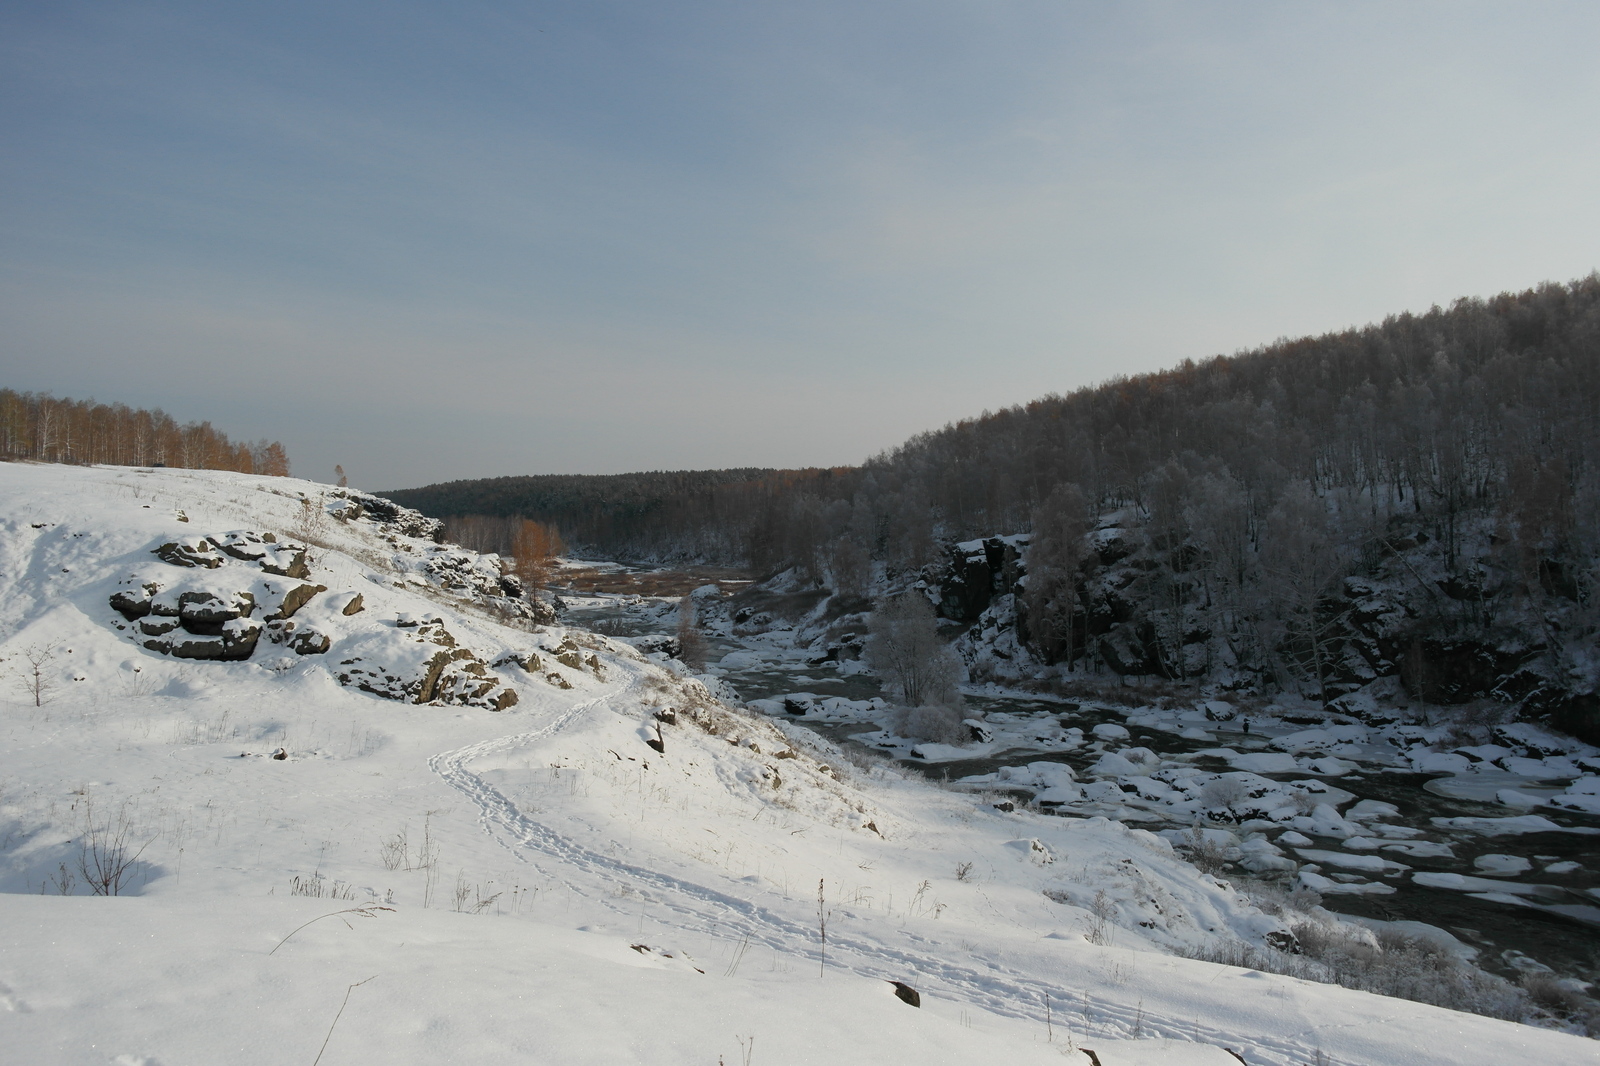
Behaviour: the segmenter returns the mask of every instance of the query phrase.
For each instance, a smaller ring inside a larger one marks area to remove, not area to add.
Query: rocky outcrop
[[[161,560],[175,566],[184,567],[200,567],[214,569],[222,565],[223,558],[204,537],[190,540],[179,540],[165,543],[152,550]]]
[[[400,618],[391,629],[379,629],[356,638],[334,672],[338,682],[384,698],[419,704],[439,703],[504,710],[516,704],[519,697],[471,649],[461,646],[439,617],[420,620]]]
[[[1012,586],[1023,571],[1021,561],[1031,538],[1026,534],[993,537],[954,544],[949,548],[945,562],[929,575],[939,591],[938,610],[943,617],[958,621],[975,622],[989,606],[994,597],[1014,592]]]
[[[326,655],[338,648],[337,681],[384,698],[419,704],[457,705],[503,710],[517,704],[518,694],[434,614],[367,619],[366,598],[352,589],[329,595],[326,586],[311,582],[307,548],[269,532],[239,530],[166,542],[151,549],[158,563],[127,574],[108,598],[119,618],[113,625],[148,650],[184,659],[241,662],[268,648],[302,657]],[[497,558],[430,543],[422,552],[405,552],[420,565],[412,569],[415,578],[485,604],[504,615],[507,611]],[[601,674],[599,659],[568,637],[547,652],[565,667]],[[558,672],[541,675],[541,657],[529,651],[520,661],[525,670],[554,684],[572,687]],[[406,530],[426,532],[430,529],[392,507],[374,512]],[[369,513],[368,498],[359,495],[345,499],[353,519]],[[514,618],[524,622],[534,613],[526,609]]]
[[[117,625],[149,650],[179,658],[238,662],[252,656],[267,625],[289,619],[325,587],[287,577],[288,570],[305,574],[303,545],[275,545],[271,535],[238,531],[209,538],[198,538],[162,543],[151,552],[167,566],[129,575],[109,597],[109,603],[129,625]]]
[[[306,546],[297,544],[279,544],[272,532],[233,531],[211,538],[217,549],[239,560],[256,564],[265,573],[296,578],[306,578],[309,574]]]
[[[335,502],[329,513],[336,519],[347,522],[365,518],[383,528],[385,532],[404,537],[439,542],[443,539],[445,525],[442,520],[427,517],[418,511],[404,507],[389,500],[347,488],[338,488],[327,494]]]

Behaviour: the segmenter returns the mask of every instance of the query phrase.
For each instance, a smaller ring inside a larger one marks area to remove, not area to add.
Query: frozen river
[[[730,686],[734,701],[805,725],[840,743],[877,754],[972,792],[977,802],[1009,802],[1064,817],[1105,816],[1167,834],[1180,847],[1206,840],[1223,877],[1246,876],[1316,890],[1329,910],[1357,917],[1424,922],[1447,930],[1476,951],[1480,965],[1507,975],[1548,966],[1561,976],[1600,979],[1600,753],[1514,726],[1492,744],[1452,749],[1420,726],[1321,723],[1304,712],[1235,714],[1228,705],[1144,706],[1137,700],[1057,699],[994,689],[972,689],[967,700],[974,738],[959,746],[919,743],[890,734],[877,683],[857,662],[819,662],[785,630],[741,636],[711,624],[706,672]],[[675,622],[670,601],[602,594],[573,599],[571,620],[626,639],[671,633]]]

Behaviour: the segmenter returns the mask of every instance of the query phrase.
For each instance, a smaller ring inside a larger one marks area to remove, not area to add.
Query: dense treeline
[[[1374,326],[1293,340],[1038,400],[926,433],[853,469],[561,479],[562,490],[588,510],[528,495],[508,507],[561,526],[569,541],[605,554],[800,568],[836,589],[857,592],[916,579],[949,580],[951,543],[1002,533],[1032,533],[1032,547],[994,580],[1026,654],[1038,663],[1189,678],[1224,675],[1306,686],[1328,699],[1386,670],[1421,676],[1468,669],[1461,640],[1498,662],[1496,678],[1542,654],[1542,684],[1592,692],[1600,569],[1600,275],[1389,318]],[[1357,587],[1393,600],[1382,624],[1363,617]],[[421,491],[400,497],[427,510]]]
[[[0,459],[67,463],[181,467],[195,469],[218,469],[287,477],[291,468],[284,446],[276,441],[234,442],[207,421],[181,424],[161,410],[134,409],[122,404],[105,404],[90,400],[80,401],[0,388]]]
[[[459,481],[385,493],[402,504],[451,521],[452,528],[487,545],[510,540],[512,524],[494,522],[529,517],[558,526],[564,539],[578,551],[597,552],[606,558],[647,559],[743,560],[747,552],[746,531],[794,485],[828,473],[820,471],[778,471],[750,468],[706,471],[659,471],[614,475],[542,475]]]
[[[589,550],[772,567],[791,563],[826,574],[835,543],[844,538],[896,570],[914,569],[936,558],[941,542],[1030,529],[1041,507],[1061,485],[1077,485],[1091,517],[1131,505],[1175,534],[1194,505],[1243,507],[1251,539],[1284,492],[1297,485],[1319,498],[1354,492],[1379,512],[1404,509],[1436,519],[1445,539],[1463,514],[1533,506],[1564,515],[1593,475],[1600,407],[1600,276],[1391,318],[1379,325],[1290,341],[1046,398],[925,433],[857,468],[788,471],[738,470],[587,476],[506,477],[393,492],[393,499],[436,515],[526,516],[555,523],[569,542]]]
[[[444,535],[446,540],[479,552],[497,554],[512,560],[518,577],[528,587],[541,586],[550,580],[551,561],[566,549],[557,527],[552,524],[515,517],[502,517],[473,514],[464,516],[452,516],[445,519]]]

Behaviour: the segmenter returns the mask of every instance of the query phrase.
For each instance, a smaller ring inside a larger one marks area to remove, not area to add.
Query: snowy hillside
[[[1284,923],[1178,857],[1167,839],[1102,818],[1062,818],[1009,810],[845,755],[797,723],[723,705],[677,664],[560,622],[483,556],[434,543],[434,523],[379,499],[301,481],[226,473],[0,464],[0,900],[0,1063],[244,1064],[508,1062],[697,1064],[1050,1062],[1157,1063],[1345,1064],[1590,1063],[1597,1044],[1582,1037],[1174,955],[1292,948]]]

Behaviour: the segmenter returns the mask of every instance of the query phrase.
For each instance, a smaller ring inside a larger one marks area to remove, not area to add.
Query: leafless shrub
[[[1302,791],[1291,792],[1290,799],[1297,812],[1302,815],[1309,815],[1315,811],[1316,807],[1326,802],[1325,798],[1321,794]]]
[[[141,834],[131,818],[131,801],[125,801],[117,807],[116,814],[103,817],[97,815],[91,795],[85,791],[83,799],[84,826],[80,842],[78,862],[79,873],[94,895],[117,896],[127,885],[140,857],[154,839],[153,835],[139,844],[135,838]]]
[[[1086,936],[1089,941],[1098,946],[1106,946],[1111,943],[1114,929],[1114,919],[1116,915],[1115,903],[1103,889],[1097,891],[1089,908],[1093,917]]]
[[[311,878],[293,877],[290,893],[293,896],[342,900],[355,900],[354,886],[336,879],[330,883],[319,874],[313,874]]]
[[[963,882],[969,882],[975,880],[973,872],[974,865],[971,861],[963,862],[957,864],[955,872],[957,880]]]
[[[409,848],[406,829],[380,842],[380,857],[385,868],[390,871],[409,869]]]
[[[1452,747],[1467,746],[1485,743],[1491,738],[1493,727],[1506,723],[1514,717],[1514,708],[1510,705],[1491,700],[1480,700],[1466,705],[1456,712],[1454,721],[1450,725],[1441,747]]]
[[[933,705],[959,709],[964,701],[959,687],[964,669],[960,657],[939,637],[936,618],[927,598],[920,592],[915,590],[884,600],[868,619],[869,633],[864,649],[864,658],[873,671],[883,680],[885,690],[904,706],[916,708]]]
[[[1183,847],[1187,859],[1202,873],[1218,876],[1226,869],[1226,846],[1218,840],[1207,836],[1198,826],[1191,829],[1187,835],[1188,841]],[[1227,782],[1233,784],[1238,782]]]
[[[71,895],[77,879],[67,868],[65,862],[58,864],[60,873],[51,876],[41,884],[40,894]]]
[[[1321,983],[1330,983],[1330,973],[1326,968],[1302,955],[1295,955],[1266,948],[1261,948],[1238,941],[1228,942],[1180,950],[1180,954],[1186,957],[1218,964],[1285,975]]]
[[[1535,1005],[1553,1014],[1571,1019],[1588,1021],[1592,1024],[1600,1023],[1600,1004],[1577,990],[1568,986],[1553,973],[1524,973],[1518,982]]]
[[[1287,889],[1280,884],[1242,877],[1233,877],[1231,882],[1237,890],[1246,895],[1263,912],[1277,917],[1303,919],[1322,905],[1322,896],[1313,890],[1302,887]]]
[[[302,496],[290,530],[294,537],[306,543],[325,547],[324,535],[328,522],[324,495],[318,494],[315,498]]]
[[[500,893],[484,896],[482,886],[469,883],[466,879],[463,871],[459,871],[452,898],[452,909],[459,913],[479,914],[492,906],[498,900]]]

